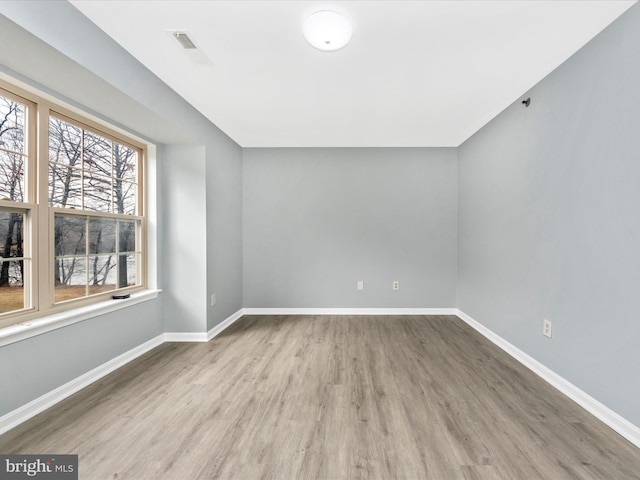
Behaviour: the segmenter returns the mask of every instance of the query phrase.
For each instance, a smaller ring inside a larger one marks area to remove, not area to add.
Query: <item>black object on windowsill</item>
[[[115,300],[119,300],[126,299],[130,298],[130,294],[117,294],[119,295],[114,295],[111,297]]]

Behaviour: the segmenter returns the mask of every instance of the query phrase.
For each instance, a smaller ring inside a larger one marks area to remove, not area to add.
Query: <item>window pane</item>
[[[55,264],[56,275],[55,294],[55,302],[58,302],[86,296],[87,278],[86,257],[73,257],[69,258],[56,259]]]
[[[112,142],[102,137],[85,131],[84,140],[84,171],[93,174],[97,174],[109,177],[112,177]]]
[[[140,227],[140,220],[123,220],[108,218],[56,214],[55,219],[55,250],[56,256],[54,261],[55,295],[55,302],[59,302],[96,294],[113,291],[117,289],[140,284],[139,265],[141,254],[136,249],[138,231]]]
[[[90,257],[89,284],[89,294],[91,295],[117,289],[116,288],[116,276],[117,272],[116,265],[116,256],[108,255]]]
[[[111,205],[111,179],[106,177],[95,175],[90,175],[85,172],[84,185],[84,209],[88,210],[104,212],[112,212]]]
[[[117,178],[123,179],[126,181],[134,183],[137,181],[136,170],[137,172],[138,155],[137,151],[116,143],[114,143],[114,157],[113,161],[114,175]]]
[[[86,219],[82,217],[64,216],[56,215],[55,220],[55,256],[84,255],[86,252]]]
[[[123,288],[129,286],[133,286],[138,284],[137,273],[137,264],[136,266],[138,255],[136,254],[132,254],[130,255],[120,255],[118,258],[118,288]]]
[[[63,165],[49,164],[49,202],[50,206],[57,207],[82,208],[82,204],[81,189],[82,185],[81,180],[81,171]]]
[[[132,252],[136,251],[136,223],[138,222],[125,220],[119,220],[119,231],[118,252],[121,253]]]
[[[25,153],[24,138],[25,140],[25,123],[26,111],[25,106],[0,95],[0,148],[14,152]]]
[[[0,314],[22,309],[27,307],[24,291],[24,269],[29,267],[29,260],[20,260],[18,261],[0,261],[0,277],[7,279],[7,283],[0,285]]]
[[[89,219],[89,254],[115,253],[116,239],[116,219],[105,219],[97,218],[95,219]]]
[[[25,215],[21,213],[6,212],[0,211],[0,256],[4,259],[20,257],[24,257],[24,219]],[[4,276],[6,270],[3,270],[3,275],[0,275],[0,286],[8,283],[8,277]]]
[[[137,206],[136,202],[137,194],[137,185],[132,183],[126,182],[116,179],[114,185],[114,201],[115,213],[122,213],[131,215],[135,215],[137,212]]]
[[[84,210],[135,215],[138,213],[137,197],[138,193],[137,172],[140,156],[138,150],[114,142],[98,134],[87,131],[52,116],[49,127],[50,193],[50,206],[66,208],[78,208]]]
[[[24,201],[24,167],[25,165],[24,156],[20,154],[7,152],[0,150],[0,199],[20,202]]]
[[[54,117],[50,117],[49,126],[49,161],[61,164],[68,166],[81,168],[82,138],[82,129]]]

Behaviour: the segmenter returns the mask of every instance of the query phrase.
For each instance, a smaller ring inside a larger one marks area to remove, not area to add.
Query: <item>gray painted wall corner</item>
[[[640,361],[640,324],[633,315],[640,307],[636,286],[640,284],[640,218],[637,199],[640,182],[639,143],[640,79],[640,5],[635,5],[523,97],[532,97],[529,109],[517,101],[459,148],[458,305],[460,309],[636,425],[640,425],[640,377],[636,374]],[[553,321],[553,336],[550,340],[541,335],[543,318]]]

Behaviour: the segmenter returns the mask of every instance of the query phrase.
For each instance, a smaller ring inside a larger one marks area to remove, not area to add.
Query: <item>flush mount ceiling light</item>
[[[351,39],[352,33],[352,28],[350,22],[343,16],[335,12],[329,11],[320,11],[313,14],[306,19],[303,25],[303,33],[305,38],[311,45],[320,50],[327,51],[334,51],[342,48],[348,44]]]

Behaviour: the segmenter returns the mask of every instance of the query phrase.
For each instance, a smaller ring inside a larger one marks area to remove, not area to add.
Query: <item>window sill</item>
[[[0,347],[14,343],[60,328],[92,318],[96,316],[105,314],[129,307],[133,305],[157,298],[161,290],[144,290],[144,291],[133,293],[129,299],[119,300],[110,300],[66,311],[27,321],[0,329]]]

